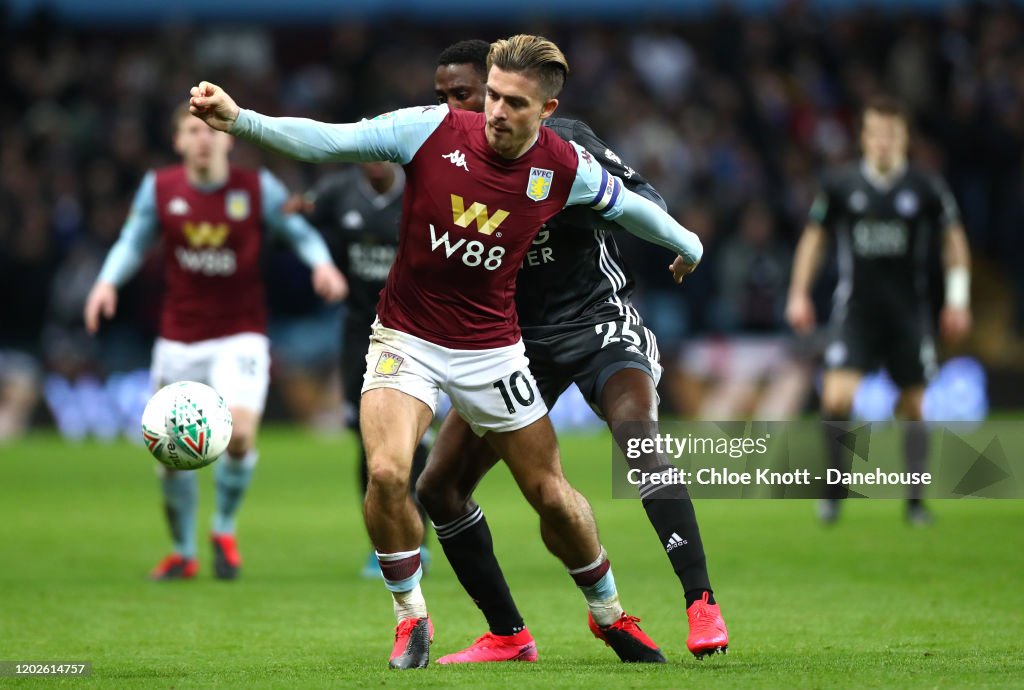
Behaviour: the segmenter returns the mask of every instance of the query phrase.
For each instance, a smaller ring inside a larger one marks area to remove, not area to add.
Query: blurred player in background
[[[317,184],[305,200],[305,209],[310,220],[325,236],[336,261],[348,278],[349,290],[341,356],[343,394],[351,412],[348,422],[357,435],[360,451],[360,495],[365,497],[368,480],[366,451],[359,430],[359,410],[362,384],[366,370],[366,354],[376,314],[377,302],[397,253],[405,175],[400,166],[384,162],[370,162],[326,176]],[[429,449],[421,439],[414,453],[410,487],[414,486],[424,467]],[[362,572],[364,578],[382,577],[376,554],[372,548]],[[424,547],[420,554],[425,567],[428,563],[429,553]]]
[[[235,537],[235,516],[250,483],[257,456],[254,444],[266,397],[270,363],[265,296],[260,263],[264,227],[285,238],[311,270],[314,288],[321,297],[332,302],[345,298],[348,284],[332,262],[325,242],[301,215],[280,213],[288,192],[270,172],[243,170],[228,162],[234,139],[191,116],[185,105],[174,113],[174,146],[184,163],[147,173],[137,191],[129,216],[88,297],[84,315],[88,331],[97,333],[102,317],[113,318],[117,305],[117,292],[139,268],[149,248],[162,239],[165,283],[159,335],[153,351],[152,378],[155,389],[182,379],[209,383],[225,400],[233,416],[233,433],[226,453],[215,466],[216,506],[211,537],[217,578],[235,579],[242,563]],[[179,472],[160,467],[161,487],[175,550],[151,572],[154,579],[194,578],[198,568],[196,549],[197,473]]]
[[[444,390],[478,435],[486,435],[539,515],[544,543],[566,566],[584,595],[592,618],[621,658],[639,661],[661,651],[622,608],[609,561],[600,543],[590,504],[565,480],[546,405],[538,394],[522,342],[513,299],[517,274],[543,224],[567,205],[586,205],[640,236],[679,253],[672,272],[677,282],[696,267],[702,252],[699,240],[653,203],[623,187],[584,150],[557,137],[540,125],[555,109],[569,67],[557,46],[541,37],[520,35],[493,44],[484,115],[435,106],[408,108],[352,124],[327,124],[298,118],[271,118],[240,108],[222,89],[205,81],[192,89],[191,110],[213,126],[280,153],[308,161],[392,160],[405,166],[407,183],[399,251],[380,300],[368,355],[361,410],[361,428],[367,451],[370,476],[365,505],[366,526],[377,549],[398,622],[389,666],[401,669],[426,667],[433,628],[422,593],[419,548],[424,527],[407,492],[414,450],[432,420],[439,392]]]
[[[658,381],[661,373],[656,340],[630,301],[634,285],[611,233],[619,227],[584,208],[569,208],[548,222],[534,241],[517,282],[516,303],[526,351],[541,396],[549,408],[575,382],[588,402],[607,422],[624,452],[628,436],[657,434]],[[462,585],[487,618],[489,631],[466,650],[440,658],[440,664],[524,660],[522,649],[528,645],[534,650],[526,660],[536,660],[535,644],[515,604],[494,553],[489,525],[471,493],[500,457],[454,410],[444,422],[417,490],[434,522],[438,538]],[[690,627],[687,647],[698,657],[728,648],[727,631],[712,592],[695,512],[684,485],[656,485],[639,487],[644,508],[683,587]],[[484,110],[486,65],[490,43],[473,39],[454,44],[441,53],[435,77],[437,99],[453,109]],[[665,203],[654,188],[622,160],[582,121],[552,117],[543,124],[562,139],[579,144],[630,189],[665,208]],[[653,455],[637,461],[646,472],[670,466],[666,458]],[[610,635],[590,619],[590,628],[600,640]]]
[[[929,299],[929,258],[941,251],[945,274],[945,303],[940,314],[940,333],[950,341],[964,337],[970,329],[970,252],[955,200],[941,179],[908,165],[909,120],[901,104],[884,96],[868,102],[861,119],[862,159],[827,174],[795,253],[787,309],[787,320],[799,334],[814,330],[815,316],[810,292],[827,240],[834,239],[838,249],[840,276],[834,297],[832,335],[825,351],[826,372],[822,392],[822,414],[825,421],[848,421],[856,391],[864,375],[884,364],[900,392],[896,413],[908,423],[903,442],[908,472],[924,471],[929,440],[922,413],[925,384],[936,370],[936,352],[932,336],[934,318]],[[906,517],[913,524],[926,524],[932,520],[922,501],[921,485],[914,485],[909,496]],[[836,484],[834,493],[820,503],[819,516],[826,524],[836,521],[845,487]],[[831,467],[845,466],[839,431],[826,426]]]

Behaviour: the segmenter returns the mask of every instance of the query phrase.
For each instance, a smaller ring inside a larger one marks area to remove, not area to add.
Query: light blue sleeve
[[[145,175],[136,193],[128,216],[122,228],[119,238],[108,253],[98,277],[98,282],[108,282],[120,287],[130,279],[140,267],[147,251],[158,237],[158,216],[155,187],[155,173],[151,171]]]
[[[262,168],[259,173],[263,219],[269,229],[287,241],[303,262],[311,268],[320,264],[332,262],[328,248],[322,237],[310,223],[299,213],[282,213],[282,207],[288,197],[288,190],[272,173]]]
[[[389,161],[404,164],[410,162],[419,148],[436,129],[448,114],[448,106],[437,105],[402,109],[383,114],[369,120],[365,119],[356,123],[330,124],[308,119],[286,117],[276,118],[243,109],[229,131],[232,135],[284,156],[309,162],[341,161],[346,162]]]
[[[671,250],[693,264],[699,263],[704,250],[698,237],[675,221],[673,217],[653,202],[626,188],[618,177],[610,174],[584,149],[574,142],[569,142],[576,148],[579,161],[576,175],[566,205],[585,205],[640,238]]]

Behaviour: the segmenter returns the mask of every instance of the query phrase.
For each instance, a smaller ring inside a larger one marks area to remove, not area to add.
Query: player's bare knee
[[[843,392],[825,393],[822,398],[822,412],[825,417],[831,419],[844,419],[850,416],[852,408],[853,400],[853,396]]]
[[[570,518],[574,512],[574,497],[575,491],[564,477],[558,477],[536,483],[528,493],[527,498],[543,520],[556,520],[563,521]]]
[[[409,474],[407,470],[403,470],[399,464],[386,456],[368,457],[368,482],[375,490],[386,494],[405,495],[408,491]]]
[[[613,427],[623,423],[641,423],[648,424],[657,422],[657,408],[647,400],[631,396],[617,401],[613,409],[606,411],[608,423]]]
[[[902,394],[897,402],[896,409],[897,416],[901,419],[908,421],[921,421],[923,418],[923,401],[922,396],[913,394]]]
[[[452,501],[454,493],[453,488],[440,477],[436,476],[428,469],[423,472],[418,479],[415,487],[416,497],[432,520],[439,523],[445,522],[448,515],[452,514]]]
[[[232,432],[232,436],[228,444],[227,451],[229,455],[236,458],[240,458],[247,454],[252,449],[253,439],[252,435],[244,432],[238,432],[237,430]]]

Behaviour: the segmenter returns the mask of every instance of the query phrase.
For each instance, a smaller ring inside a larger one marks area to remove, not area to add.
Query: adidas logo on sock
[[[680,546],[686,545],[688,541],[682,538],[676,533],[673,532],[670,538],[666,544],[665,543],[666,552],[670,552],[674,549]]]

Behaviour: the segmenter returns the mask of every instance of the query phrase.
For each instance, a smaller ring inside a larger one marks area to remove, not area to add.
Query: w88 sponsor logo
[[[178,246],[175,250],[175,255],[181,268],[186,272],[197,273],[209,276],[228,276],[235,273],[237,266],[237,259],[235,253],[230,249],[189,249]]]
[[[486,246],[479,240],[467,240],[463,237],[452,242],[447,231],[438,238],[436,228],[430,223],[431,249],[432,253],[440,248],[444,251],[446,258],[450,258],[461,250],[460,259],[465,265],[473,267],[482,265],[484,269],[493,271],[501,266],[503,257],[506,251],[504,247],[494,246],[487,250]]]

